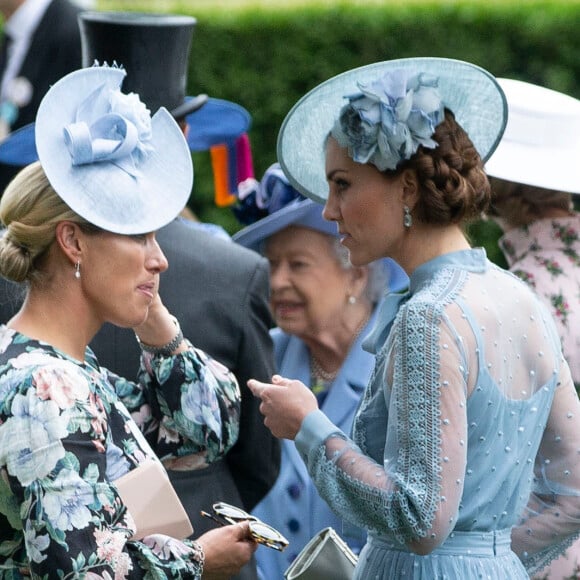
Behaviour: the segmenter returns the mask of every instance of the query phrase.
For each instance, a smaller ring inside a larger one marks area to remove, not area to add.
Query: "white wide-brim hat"
[[[292,185],[304,195],[322,203],[326,201],[328,194],[328,186],[325,175],[325,141],[348,96],[360,92],[358,83],[371,83],[391,71],[406,70],[412,74],[427,73],[438,78],[438,87],[444,106],[451,110],[459,124],[465,129],[483,160],[487,159],[497,146],[506,124],[507,106],[504,94],[496,80],[489,72],[475,65],[458,60],[432,57],[421,57],[384,61],[353,69],[329,79],[316,87],[299,100],[290,111],[283,122],[278,136],[277,153],[280,164]]]
[[[94,66],[72,72],[53,85],[40,104],[35,123],[35,140],[39,159],[49,181],[56,192],[73,211],[94,225],[111,232],[121,234],[138,234],[156,231],[176,217],[185,205],[191,193],[193,182],[193,168],[190,151],[182,130],[167,110],[162,107],[152,117],[136,95],[123,95],[119,90],[126,73],[123,69],[105,66]],[[139,137],[138,143],[144,145],[148,153],[138,156],[135,148],[129,149],[127,155],[114,158],[115,154],[129,146],[130,139],[116,141],[115,126],[106,135],[98,131],[106,117],[110,119],[111,106],[107,95],[121,99],[125,106],[115,118],[121,121],[135,119],[137,124],[127,123],[127,136],[134,135],[136,125],[147,127],[150,118],[150,133],[137,130],[140,136],[149,133],[146,142]],[[90,129],[82,134],[82,141],[89,157],[94,154],[96,161],[74,164],[66,134],[69,129],[79,122]],[[113,154],[98,161],[102,148],[114,149]]]
[[[518,80],[499,78],[498,81],[506,94],[508,105],[508,120],[505,132],[496,150],[486,164],[486,170],[489,175],[509,181],[570,193],[580,193],[580,100],[550,89]]]

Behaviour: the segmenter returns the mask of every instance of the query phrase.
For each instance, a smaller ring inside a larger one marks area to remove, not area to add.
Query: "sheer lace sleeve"
[[[450,324],[441,303],[433,302],[403,307],[396,320],[386,346],[378,355],[376,371],[357,417],[357,425],[362,426],[366,423],[383,425],[382,441],[378,441],[378,433],[363,433],[364,452],[343,434],[334,430],[321,413],[315,412],[307,417],[296,441],[299,449],[304,453],[311,474],[321,494],[340,515],[358,525],[388,535],[419,553],[428,553],[444,541],[454,526],[463,489],[463,479],[466,468],[467,421],[466,416],[466,387],[467,365],[461,339]],[[374,421],[382,412],[386,421]]]
[[[546,430],[544,434],[535,466],[535,485],[522,519],[512,532],[512,545],[531,574],[539,570],[570,546],[579,535],[578,530],[580,526],[580,448],[579,444],[580,418],[580,403],[574,389],[568,366],[563,361],[559,385],[556,390]]]

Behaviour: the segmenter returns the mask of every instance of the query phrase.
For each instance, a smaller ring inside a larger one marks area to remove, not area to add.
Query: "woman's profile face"
[[[82,285],[85,296],[96,315],[103,322],[109,322],[124,327],[133,327],[143,322],[147,315],[149,307],[158,290],[159,274],[168,268],[167,260],[156,240],[154,233],[135,235],[122,235],[105,232],[87,236],[86,250],[81,264],[79,281]]]
[[[397,258],[401,253],[404,230],[403,226],[404,206],[400,181],[398,177],[387,176],[378,171],[373,165],[357,163],[348,156],[347,149],[340,147],[336,140],[330,136],[327,143],[326,156],[326,173],[329,186],[329,194],[323,213],[325,219],[337,222],[342,244],[349,250],[351,262],[358,267],[384,257]]]
[[[345,270],[339,262],[336,252],[333,247],[334,239],[330,236],[305,227],[290,226],[273,235],[266,241],[264,253],[270,264],[270,275],[271,289],[270,306],[277,325],[286,332],[302,338],[316,335],[322,330],[327,330],[341,321],[349,293],[352,291],[350,270]]]

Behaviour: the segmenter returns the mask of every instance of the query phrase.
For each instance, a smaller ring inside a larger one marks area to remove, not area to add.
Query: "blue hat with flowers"
[[[72,72],[53,85],[40,103],[35,126],[35,141],[40,162],[53,188],[71,209],[94,225],[111,232],[121,234],[139,234],[157,230],[175,218],[186,204],[193,184],[193,168],[189,148],[182,131],[170,113],[163,106],[151,117],[150,112],[135,93],[123,94],[120,88],[126,73],[121,67],[94,66]]]
[[[445,107],[453,112],[458,122],[466,131],[484,161],[493,153],[504,131],[507,118],[507,105],[505,95],[495,78],[487,71],[471,63],[445,58],[421,57],[380,62],[354,69],[333,77],[314,88],[296,103],[284,120],[278,136],[277,152],[281,165],[291,184],[306,196],[323,203],[329,194],[325,174],[325,142],[330,133],[342,146],[347,147],[352,160],[362,163],[372,163],[381,171],[395,169],[416,152],[419,146],[432,149],[438,145],[432,138],[436,127],[443,119]]]
[[[242,189],[237,214],[239,220],[250,224],[232,236],[234,241],[259,253],[266,239],[289,226],[301,226],[334,237],[340,236],[336,224],[323,218],[321,205],[301,195],[290,183],[282,171],[279,163],[275,163],[267,169],[261,181]],[[408,277],[402,268],[389,257],[381,260],[391,291],[398,291],[408,286]]]

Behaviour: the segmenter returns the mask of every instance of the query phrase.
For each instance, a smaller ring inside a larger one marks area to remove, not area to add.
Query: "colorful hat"
[[[338,229],[336,223],[324,219],[322,215],[322,205],[304,197],[291,186],[281,170],[280,165],[276,163],[269,167],[257,188],[244,199],[253,198],[251,202],[258,205],[260,211],[256,214],[265,216],[252,223],[233,235],[233,241],[253,250],[260,252],[266,239],[289,226],[299,226],[314,230],[335,237],[339,237]],[[390,291],[398,291],[408,286],[408,277],[402,268],[390,258],[386,258],[381,261],[385,269]]]
[[[387,148],[414,152],[418,143],[433,147],[429,142],[437,123],[438,111],[433,105],[434,101],[451,110],[459,123],[467,132],[482,158],[486,160],[496,148],[505,127],[507,115],[507,106],[504,94],[494,77],[482,68],[466,62],[450,59],[425,57],[401,59],[375,63],[348,71],[323,82],[300,99],[290,111],[284,120],[278,136],[277,153],[282,167],[292,185],[306,196],[324,204],[328,195],[328,186],[325,175],[325,140],[334,126],[344,105],[357,101],[364,106],[374,100],[378,106],[370,111],[360,111],[359,125],[369,128],[369,134],[361,136],[361,150],[369,147],[367,138],[372,134],[372,147],[378,143]],[[384,138],[383,132],[377,140],[378,132],[375,127],[381,123],[394,125],[396,139]],[[410,91],[401,79],[408,79],[413,85]]]
[[[151,117],[149,111],[136,94],[123,94],[120,89],[126,74],[123,69],[105,66],[94,66],[70,73],[53,85],[41,102],[35,124],[36,147],[40,161],[51,184],[60,197],[78,214],[101,229],[120,234],[139,234],[157,230],[177,216],[188,200],[193,183],[193,168],[190,152],[182,131],[169,112],[163,106]]]
[[[506,94],[509,113],[506,130],[496,150],[486,164],[486,170],[489,175],[510,181],[558,191],[580,194],[580,100],[559,92],[523,81],[499,78],[498,81]]]

